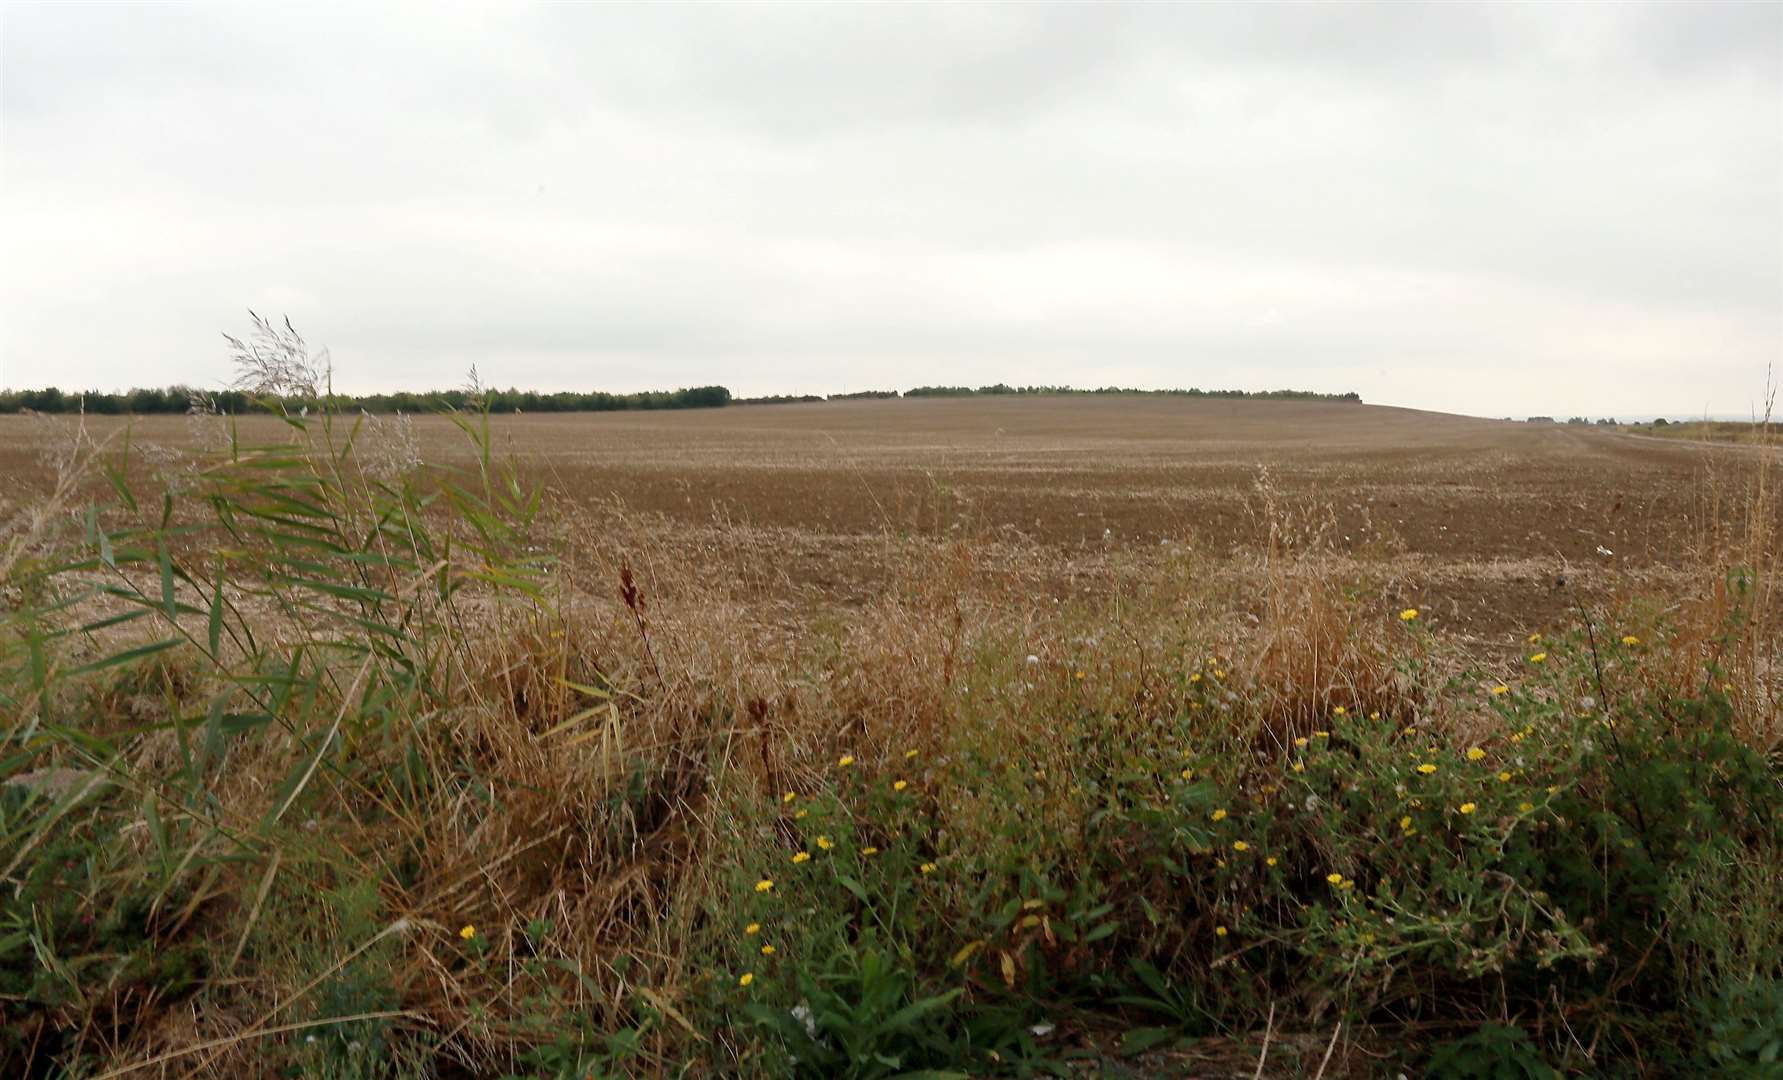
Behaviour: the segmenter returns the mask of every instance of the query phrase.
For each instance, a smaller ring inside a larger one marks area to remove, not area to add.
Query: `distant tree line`
[[[493,412],[561,412],[681,409],[719,407],[732,403],[731,391],[720,385],[624,394],[601,392],[567,392],[545,393],[512,389],[454,390],[335,396],[332,401],[341,408],[376,413],[423,413],[451,409],[471,409],[486,406]],[[269,399],[234,389],[202,392],[183,385],[164,388],[142,388],[121,392],[66,392],[56,388],[0,392],[0,413],[30,412],[152,415],[185,413],[194,409],[235,414],[272,410],[281,405],[293,412],[310,403],[299,399]]]
[[[337,407],[374,413],[424,413],[450,409],[475,409],[485,404],[493,412],[589,412],[707,408],[730,405],[813,403],[822,401],[1015,395],[1099,395],[1130,394],[1218,399],[1245,399],[1361,402],[1357,393],[1332,394],[1294,390],[1257,391],[1184,389],[1151,390],[1115,387],[1080,389],[1067,386],[1013,386],[1001,383],[985,386],[920,386],[907,391],[871,390],[826,395],[770,395],[737,399],[722,385],[636,393],[520,391],[516,389],[448,390],[334,396]],[[69,392],[54,387],[36,390],[0,391],[0,414],[25,412],[124,415],[180,414],[195,410],[239,414],[276,409],[281,405],[291,412],[315,403],[296,399],[270,399],[238,389],[208,391],[177,385],[163,388],[139,388],[121,392]]]
[[[913,398],[1012,395],[1128,395],[1175,396],[1196,398],[1329,401],[1360,403],[1362,398],[1355,391],[1337,394],[1298,390],[1251,391],[1235,390],[1205,390],[1197,388],[1147,389],[1112,386],[1097,388],[1039,385],[1017,387],[999,383],[975,388],[963,386],[923,386],[906,391],[904,396]]]

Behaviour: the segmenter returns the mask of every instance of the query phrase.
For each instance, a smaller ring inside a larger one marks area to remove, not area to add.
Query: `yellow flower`
[[[1196,672],[1191,675],[1189,680],[1191,684],[1201,682],[1202,677],[1200,673]]]
[[[1405,622],[1410,622],[1416,620],[1419,616],[1419,611],[1415,608],[1408,608],[1400,611],[1399,618]]]
[[[1234,842],[1232,846],[1234,851],[1241,852],[1245,852],[1249,850],[1249,845],[1245,841],[1239,840]]]
[[[1631,635],[1626,635],[1621,638],[1621,643],[1625,646],[1635,646],[1639,644],[1640,640],[1637,636]]]
[[[1075,671],[1075,678],[1080,681],[1084,680],[1086,677],[1086,673],[1081,670]]]
[[[901,792],[908,787],[908,782],[902,779],[898,779],[893,785],[894,791]]]
[[[1534,804],[1526,801],[1520,803],[1518,808],[1520,812],[1527,813],[1532,811],[1535,809]]]
[[[760,879],[755,886],[755,892],[760,893],[765,893],[772,890],[774,886],[773,880],[768,879]]]
[[[1508,771],[1502,771],[1497,774],[1497,779],[1501,782],[1508,782],[1512,777],[1512,773]]]
[[[760,932],[760,923],[752,922],[745,927],[744,932],[747,935],[754,935]]]
[[[918,750],[914,749],[911,749],[906,752],[904,756],[907,761],[915,758],[918,756]]]
[[[1217,679],[1223,679],[1226,674],[1224,670],[1216,668],[1213,673],[1214,677]]]
[[[783,804],[789,804],[797,798],[796,793],[792,791],[788,791],[783,794],[782,799]]]
[[[1476,804],[1472,802],[1467,802],[1460,805],[1459,812],[1464,815],[1471,815],[1477,808]]]
[[[811,857],[810,853],[805,851],[800,851],[791,857],[792,864],[801,864],[808,861]]]
[[[808,811],[802,808],[795,812],[794,817],[795,820],[802,820],[808,815]]]
[[[1508,694],[1509,687],[1501,684],[1494,687],[1490,691],[1492,695],[1497,696]]]
[[[1181,772],[1181,778],[1185,781],[1191,780],[1193,776],[1193,770],[1190,768],[1184,768]]]
[[[1228,814],[1226,810],[1222,808],[1212,812],[1211,817],[1211,821],[1218,822],[1226,818]]]
[[[816,840],[816,845],[822,850],[830,850],[833,845],[831,840],[826,836],[819,836]]]
[[[1227,936],[1228,932],[1227,928],[1222,925],[1215,928],[1215,934],[1219,937],[1223,937]]]
[[[1272,856],[1266,858],[1266,865],[1270,867],[1275,867],[1278,863],[1278,859]]]
[[[1547,657],[1547,652],[1539,652],[1532,655],[1528,658],[1531,663],[1539,664],[1545,661]]]
[[[1345,878],[1338,885],[1339,890],[1347,890],[1353,888],[1354,884],[1353,880]]]
[[[861,854],[865,856],[869,856],[876,855],[879,850],[876,846],[869,846],[862,849]]]
[[[1423,763],[1417,766],[1417,771],[1422,774],[1427,775],[1433,774],[1439,769],[1434,763]]]
[[[1345,880],[1341,873],[1334,872],[1327,875],[1326,881],[1333,886],[1338,886]]]
[[[745,973],[737,979],[739,987],[748,987],[754,981],[754,977],[753,973]]]
[[[1399,823],[1401,830],[1409,830],[1411,827],[1412,818],[1408,815],[1401,818]]]
[[[1306,737],[1297,737],[1294,741],[1295,746],[1299,748],[1303,748],[1307,746],[1309,741]]]
[[[776,951],[776,947],[771,944],[763,944],[760,950],[762,956],[772,956]]]
[[[1295,762],[1292,766],[1292,771],[1297,774],[1305,772],[1305,765],[1300,762]]]
[[[467,924],[457,933],[460,938],[467,941],[474,939],[477,933],[474,925]]]
[[[1329,738],[1329,732],[1320,730],[1317,730],[1311,733],[1314,738]]]
[[[1541,641],[1541,637],[1540,633],[1531,633],[1527,639],[1528,643],[1533,644],[1539,643]]]
[[[1369,719],[1372,721],[1377,721],[1380,719],[1380,715],[1379,711],[1374,711],[1369,713]]]
[[[930,862],[924,862],[919,868],[920,872],[925,875],[933,873],[937,868],[937,864]]]
[[[853,765],[856,759],[853,755],[845,754],[838,761],[838,767],[845,768]]]
[[[1482,760],[1486,755],[1485,751],[1479,747],[1469,748],[1466,754],[1467,760],[1476,762]]]
[[[1347,709],[1343,706],[1337,706],[1333,711],[1334,715],[1341,717],[1347,715]]]

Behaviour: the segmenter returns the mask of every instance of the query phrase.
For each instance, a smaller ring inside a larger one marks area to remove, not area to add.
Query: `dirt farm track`
[[[1107,570],[1192,558],[1199,572],[1257,557],[1271,542],[1317,550],[1379,582],[1385,601],[1424,604],[1454,633],[1497,635],[1558,616],[1569,601],[1557,578],[1589,590],[1665,584],[1706,522],[1745,492],[1755,456],[1566,425],[1530,425],[1370,405],[1120,396],[1063,396],[839,402],[684,411],[494,417],[494,448],[547,489],[553,524],[572,547],[647,546],[652,564],[712,572],[714,561],[732,563],[730,576],[807,608],[858,602],[883,586],[891,561],[961,540],[978,546],[984,573],[1025,594],[1091,589]],[[8,514],[50,475],[42,451],[64,436],[70,419],[0,417],[0,469],[15,479],[0,500]],[[367,452],[416,456],[433,465],[469,464],[468,445],[444,418],[372,420]],[[206,438],[201,421],[159,417],[135,421],[133,439],[163,458]],[[243,420],[244,439],[275,436],[273,420]],[[96,417],[88,426],[100,435],[123,421]]]

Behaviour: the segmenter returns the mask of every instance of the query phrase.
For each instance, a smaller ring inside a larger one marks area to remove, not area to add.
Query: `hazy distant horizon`
[[[244,332],[247,307],[292,321],[333,356],[343,390],[455,387],[473,364],[492,385],[624,392],[722,383],[741,396],[989,383],[1357,391],[1368,402],[1475,415],[1657,415],[1656,402],[1742,418],[1763,396],[1767,365],[1783,356],[1783,5],[1756,3],[1573,5],[528,6],[331,8],[13,4],[0,8],[0,239],[0,386],[75,389],[222,383],[229,374],[220,332]]]

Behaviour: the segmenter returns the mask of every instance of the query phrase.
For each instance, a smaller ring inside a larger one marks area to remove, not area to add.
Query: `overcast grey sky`
[[[473,363],[500,386],[626,390],[721,382],[743,394],[993,382],[1357,390],[1369,401],[1472,413],[1745,413],[1783,349],[1783,5],[851,6],[543,6],[5,3],[0,28],[3,158],[0,386],[219,383],[227,374],[219,330],[241,331],[247,308],[285,315],[332,353],[343,389],[453,386]]]

